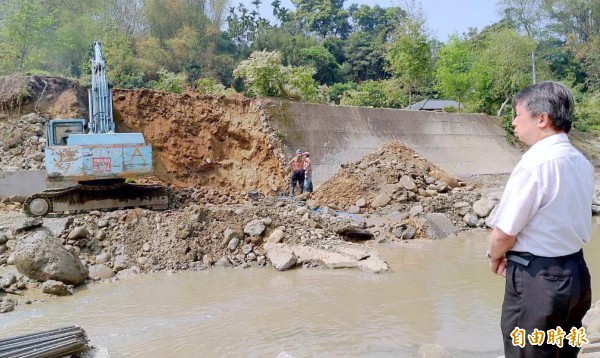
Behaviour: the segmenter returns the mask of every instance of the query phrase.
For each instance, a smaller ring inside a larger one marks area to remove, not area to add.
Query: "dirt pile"
[[[13,113],[17,115],[34,112],[47,114],[51,118],[84,118],[87,111],[87,91],[80,85],[78,81],[60,77],[32,76],[26,76],[14,75],[10,76],[0,77],[0,109],[4,114],[5,118],[7,113]]]
[[[434,197],[441,193],[446,193],[459,186],[464,184],[437,167],[400,142],[395,141],[386,143],[381,149],[367,155],[357,162],[345,165],[336,175],[322,185],[314,194],[313,199],[323,204],[331,204],[339,208],[348,209],[353,206],[361,207],[363,212],[369,212],[376,208],[396,202],[416,202],[426,197]]]
[[[274,193],[285,187],[282,165],[283,154],[275,136],[270,135],[266,122],[261,122],[261,112],[254,102],[241,96],[232,98],[203,96],[193,93],[182,95],[167,94],[149,90],[114,90],[114,107],[117,114],[118,128],[125,131],[141,131],[154,148],[156,174],[162,181],[182,187],[189,186],[214,186],[234,192],[245,192],[251,190],[257,190],[263,193]]]

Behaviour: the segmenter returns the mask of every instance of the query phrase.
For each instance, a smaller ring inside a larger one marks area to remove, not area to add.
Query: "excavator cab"
[[[85,133],[85,129],[86,119],[58,119],[49,121],[46,128],[46,146],[64,146],[68,145],[68,138],[70,134],[81,134]]]

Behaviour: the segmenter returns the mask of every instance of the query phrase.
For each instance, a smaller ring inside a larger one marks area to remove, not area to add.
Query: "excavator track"
[[[120,209],[136,207],[144,207],[156,210],[167,210],[174,204],[175,193],[168,187],[160,185],[152,185],[125,183],[117,183],[108,185],[91,185],[81,184],[67,188],[51,189],[29,196],[25,201],[23,207],[25,213],[30,216],[44,216],[51,213],[58,213],[107,209]]]

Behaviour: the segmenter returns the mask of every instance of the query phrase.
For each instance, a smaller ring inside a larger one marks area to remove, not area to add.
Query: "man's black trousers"
[[[591,292],[590,275],[582,251],[566,256],[549,258],[536,256],[526,253],[517,253],[509,251],[507,255],[507,264],[505,294],[502,310],[501,325],[504,342],[505,357],[576,357],[580,348],[572,347],[566,338],[573,326],[577,329],[582,328],[582,320],[591,305]],[[555,344],[547,344],[548,330],[557,330],[558,326],[565,331],[565,337],[562,349]],[[514,346],[511,334],[516,326],[525,330],[525,347]],[[527,336],[532,334],[536,328],[546,333],[546,341],[540,346],[530,344]]]

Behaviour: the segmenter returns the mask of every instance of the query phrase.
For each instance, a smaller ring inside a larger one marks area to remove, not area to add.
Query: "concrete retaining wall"
[[[463,177],[481,174],[491,174],[510,173],[521,157],[521,153],[505,140],[505,134],[500,125],[498,118],[486,115],[445,113],[326,105],[299,103],[283,101],[269,101],[264,104],[264,109],[269,113],[271,125],[285,136],[284,142],[290,155],[297,147],[311,152],[311,159],[314,166],[313,181],[317,184],[324,182],[338,171],[341,164],[353,162],[379,148],[386,142],[392,140],[399,140],[427,159],[453,175]]]

